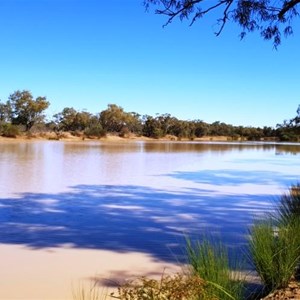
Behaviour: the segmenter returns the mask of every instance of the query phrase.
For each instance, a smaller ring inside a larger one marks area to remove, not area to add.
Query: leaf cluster
[[[152,6],[157,6],[156,13],[167,16],[167,21],[165,25],[170,24],[176,17],[181,20],[188,19],[191,26],[199,19],[215,10],[217,17],[218,29],[215,33],[217,36],[221,34],[227,22],[230,21],[237,23],[241,28],[240,38],[244,38],[248,32],[258,31],[265,40],[272,40],[275,48],[281,43],[282,35],[287,36],[293,34],[292,21],[298,15],[297,6],[300,0],[237,0],[144,0],[144,6],[148,9]]]

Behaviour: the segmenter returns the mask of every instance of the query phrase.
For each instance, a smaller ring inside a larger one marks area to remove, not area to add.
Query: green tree
[[[92,138],[95,137],[100,138],[106,136],[106,132],[102,127],[98,116],[94,115],[90,117],[89,122],[85,129],[84,130],[84,134],[88,137]]]
[[[79,112],[77,111],[72,107],[66,107],[60,113],[56,114],[53,116],[58,129],[60,130],[71,131],[77,131],[75,130],[81,131],[83,130],[90,125],[93,116],[91,113],[84,111]]]
[[[264,126],[262,130],[263,130],[263,133],[264,137],[274,137],[275,135],[275,129],[271,127]]]
[[[75,130],[74,127],[77,111],[72,107],[65,107],[61,112],[56,114],[53,116],[55,120],[54,122],[57,124],[57,129],[59,130],[63,130],[68,131]]]
[[[280,140],[285,141],[299,141],[300,139],[300,106],[299,104],[297,111],[297,115],[293,118],[289,120],[284,120],[283,124],[277,124],[277,135]]]
[[[172,127],[171,128],[170,134],[172,134],[178,137],[179,139],[184,138],[188,138],[193,139],[195,136],[195,128],[194,123],[190,121],[178,120],[176,118],[176,122],[174,122]]]
[[[225,124],[224,122],[216,121],[215,122],[211,124],[209,130],[209,134],[215,136],[232,136],[233,134],[233,126],[231,125]]]
[[[165,113],[167,114],[158,114],[156,118],[157,122],[158,123],[160,128],[162,132],[163,137],[164,136],[167,134],[172,134],[172,132],[170,132],[171,127],[177,122],[177,119],[173,117],[169,114]]]
[[[144,115],[146,116],[143,116],[143,135],[145,135],[147,137],[156,138],[160,138],[164,136],[164,133],[162,127],[161,129],[161,124],[158,119],[148,115]]]
[[[126,124],[127,127],[130,132],[134,133],[139,135],[142,134],[142,130],[143,128],[141,120],[141,115],[135,112],[129,112],[131,113],[127,113]]]
[[[10,95],[7,103],[11,108],[11,118],[12,124],[19,125],[24,125],[27,131],[36,123],[43,122],[45,117],[42,113],[49,107],[50,103],[46,99],[46,97],[37,97],[35,100],[32,95],[29,91],[23,90],[25,91],[17,91]]]
[[[5,103],[1,103],[0,101],[0,123],[6,123],[11,122],[11,119],[12,111],[10,103],[8,101]]]
[[[151,6],[157,6],[156,13],[167,16],[167,20],[166,25],[170,23],[176,18],[181,20],[188,19],[191,25],[198,20],[215,11],[217,22],[219,26],[215,33],[219,37],[226,23],[231,21],[237,23],[241,28],[241,32],[240,37],[242,38],[249,32],[258,31],[264,39],[273,41],[275,48],[280,44],[282,35],[288,36],[292,34],[293,30],[291,25],[293,20],[298,14],[300,0],[212,0],[144,0],[144,4],[147,10]]]
[[[196,120],[195,122],[194,120],[195,132],[195,136],[198,137],[202,137],[208,134],[209,129],[209,125],[206,123],[200,120]]]
[[[120,132],[123,127],[125,126],[125,114],[123,108],[118,106],[114,104],[109,104],[107,109],[101,112],[100,115],[100,122],[103,128],[108,131],[111,132]]]
[[[123,108],[114,104],[109,104],[107,109],[100,113],[100,122],[104,130],[111,132],[115,132],[119,133],[126,128],[130,132],[141,134],[142,127],[139,114],[132,112],[131,113],[125,112]]]

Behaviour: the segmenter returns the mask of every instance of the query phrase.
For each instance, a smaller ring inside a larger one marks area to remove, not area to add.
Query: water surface
[[[114,143],[84,142],[69,143],[52,142],[5,143],[0,145],[0,244],[31,249],[69,249],[105,251],[121,254],[140,253],[157,261],[176,262],[182,259],[184,238],[184,234],[196,237],[207,233],[218,236],[232,248],[236,247],[240,248],[246,244],[245,236],[253,218],[271,209],[281,193],[285,192],[290,185],[296,183],[299,177],[299,161],[300,145],[249,143],[146,142]]]

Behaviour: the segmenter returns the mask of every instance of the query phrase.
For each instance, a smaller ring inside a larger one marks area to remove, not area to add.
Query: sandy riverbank
[[[16,245],[0,245],[0,256],[2,259],[0,274],[0,299],[47,300],[65,300],[72,299],[72,290],[76,290],[81,286],[91,287],[96,280],[100,287],[107,287],[111,290],[116,289],[117,283],[121,283],[125,279],[135,278],[137,276],[150,276],[158,279],[164,271],[168,273],[173,273],[180,270],[181,266],[156,260],[149,255],[137,252],[127,252],[122,253],[113,251],[69,248],[68,246],[57,248],[32,249],[27,247]]]
[[[22,142],[39,141],[43,141],[48,140],[55,141],[59,140],[62,141],[70,141],[74,142],[79,141],[90,141],[111,142],[123,142],[146,141],[191,141],[187,138],[179,139],[174,136],[169,135],[163,138],[157,139],[150,138],[143,136],[130,135],[126,137],[121,137],[117,135],[109,134],[105,137],[97,139],[98,138],[88,138],[81,136],[75,136],[68,132],[62,133],[58,140],[55,133],[50,133],[36,134],[29,137],[25,135],[21,135],[14,138],[9,138],[0,136],[0,142]],[[200,138],[196,138],[192,141],[230,141],[230,138],[225,136],[205,136]]]

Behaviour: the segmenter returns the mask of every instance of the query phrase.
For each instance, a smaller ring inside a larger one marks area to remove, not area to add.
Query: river
[[[79,142],[31,141],[27,142],[7,142],[0,144],[0,254],[2,265],[0,272],[0,299],[71,299],[71,288],[82,280],[86,282],[96,279],[112,282],[137,274],[159,274],[166,268],[173,271],[184,259],[184,235],[196,238],[207,234],[216,236],[232,248],[240,249],[246,245],[246,235],[253,219],[272,209],[280,194],[286,192],[290,185],[298,182],[300,169],[299,160],[300,144],[250,143],[149,142]]]

